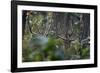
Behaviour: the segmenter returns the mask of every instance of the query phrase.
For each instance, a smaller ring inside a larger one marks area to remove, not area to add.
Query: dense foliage
[[[64,60],[72,60],[85,59],[89,59],[90,57],[90,43],[89,45],[90,37],[90,15],[86,13],[78,13],[60,12],[56,12],[38,11],[23,11],[23,31],[22,48],[22,52],[23,62],[43,61],[47,61]]]

